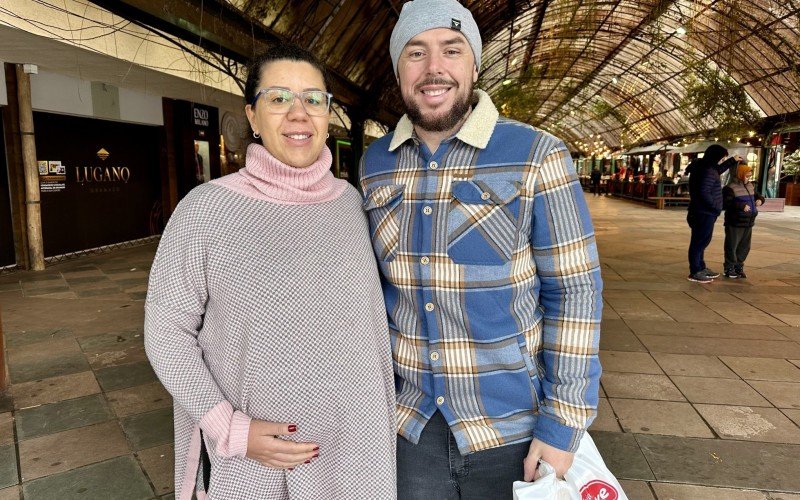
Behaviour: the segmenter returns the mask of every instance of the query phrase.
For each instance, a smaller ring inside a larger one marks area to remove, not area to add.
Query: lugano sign
[[[131,172],[128,167],[112,166],[97,166],[93,167],[85,166],[79,166],[74,168],[77,182],[81,184],[92,183],[104,183],[121,182],[127,184],[131,177]],[[111,154],[102,147],[96,154],[104,162]]]

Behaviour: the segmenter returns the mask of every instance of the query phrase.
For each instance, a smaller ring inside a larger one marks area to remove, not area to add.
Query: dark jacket
[[[730,227],[752,227],[758,214],[756,202],[758,200],[764,201],[764,197],[756,191],[751,182],[743,183],[738,179],[734,178],[728,185],[723,188],[723,205],[725,210],[724,225]]]
[[[591,182],[595,184],[599,184],[600,183],[602,174],[601,174],[600,170],[596,169],[593,169],[590,175]]]
[[[720,174],[730,167],[729,162],[736,162],[732,158],[720,165],[718,163],[728,152],[719,145],[712,145],[706,151],[703,158],[694,160],[687,168],[685,172],[689,174],[689,192],[690,196],[689,213],[699,213],[718,216],[723,209],[722,190]]]

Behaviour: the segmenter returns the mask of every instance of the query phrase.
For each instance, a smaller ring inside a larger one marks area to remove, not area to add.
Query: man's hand
[[[564,478],[565,474],[572,464],[574,459],[574,454],[558,449],[543,442],[535,438],[530,445],[528,456],[524,459],[524,481],[529,482],[533,481],[542,475],[538,471],[539,460],[541,459],[551,465],[555,470],[558,478]]]
[[[741,163],[745,161],[744,158],[739,155],[736,155],[732,157],[737,161],[737,163]],[[725,156],[718,161],[718,165],[721,165],[730,158],[731,158],[731,156]]]

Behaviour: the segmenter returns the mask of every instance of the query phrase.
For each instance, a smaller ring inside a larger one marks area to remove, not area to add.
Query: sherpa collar
[[[465,143],[479,149],[486,149],[498,119],[499,114],[489,95],[484,90],[474,90],[474,95],[478,97],[478,101],[467,119],[455,137]],[[388,150],[393,152],[402,144],[413,137],[414,130],[413,125],[407,115],[403,115],[398,123]]]

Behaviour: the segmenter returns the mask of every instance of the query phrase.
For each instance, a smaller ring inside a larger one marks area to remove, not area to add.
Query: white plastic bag
[[[545,462],[540,462],[540,468],[543,475],[533,483],[518,481],[513,484],[514,500],[628,500],[618,481],[608,469],[589,434],[585,433],[576,452],[573,463],[565,475],[565,480],[558,479],[553,468]]]

